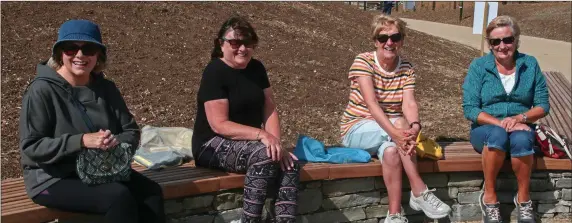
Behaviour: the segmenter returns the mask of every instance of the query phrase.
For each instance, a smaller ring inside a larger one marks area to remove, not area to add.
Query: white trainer
[[[388,210],[388,212],[387,215],[384,221],[384,223],[408,223],[408,219],[400,213],[398,213],[390,215]],[[381,221],[379,222],[381,223]]]
[[[424,211],[425,215],[432,219],[440,219],[445,217],[449,215],[451,208],[447,204],[443,203],[440,199],[436,197],[433,193],[436,190],[434,189],[431,190],[427,189],[423,191],[419,197],[415,197],[411,191],[411,194],[409,204],[411,208],[417,211]]]

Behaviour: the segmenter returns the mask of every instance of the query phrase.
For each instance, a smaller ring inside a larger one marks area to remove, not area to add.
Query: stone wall
[[[352,222],[367,223],[376,223],[385,218],[388,208],[388,200],[386,188],[381,177],[369,177],[349,179],[302,182],[299,193],[299,214],[297,222],[308,223]],[[196,196],[165,201],[165,208],[170,223],[196,222],[215,223],[229,222],[240,218],[242,202],[242,189],[234,189]],[[435,194],[446,203],[452,206],[452,212],[449,218],[440,220],[456,222],[465,221],[481,221],[481,213],[477,199],[483,184],[483,173],[471,172],[462,173],[444,173],[422,174],[423,178],[428,187],[436,189]],[[572,222],[572,174],[569,170],[559,172],[534,172],[531,181],[531,197],[539,218],[543,222]],[[517,185],[514,175],[506,173],[501,173],[498,178],[497,189],[502,212],[506,220],[517,213],[512,200],[516,192]],[[422,212],[412,210],[408,205],[409,197],[409,184],[404,175],[402,204],[403,210],[410,222],[422,222],[426,220]],[[272,199],[267,199],[264,214],[265,219],[272,211]]]

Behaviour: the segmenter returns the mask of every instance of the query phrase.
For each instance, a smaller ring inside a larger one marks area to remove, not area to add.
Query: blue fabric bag
[[[338,147],[331,147],[326,150],[323,143],[308,136],[300,135],[298,139],[296,147],[294,151],[294,155],[296,155],[300,161],[315,162],[321,162],[341,164],[346,163],[368,163],[371,159],[371,155],[367,152],[361,149]]]

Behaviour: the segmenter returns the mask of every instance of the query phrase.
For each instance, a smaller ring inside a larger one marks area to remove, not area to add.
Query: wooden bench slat
[[[548,116],[548,120],[551,118],[553,122],[549,124],[545,123],[555,129],[561,134],[565,135],[566,137],[571,138],[572,134],[569,129],[572,129],[572,117],[571,110],[570,106],[572,106],[572,98],[569,85],[567,81],[562,81],[563,77],[561,73],[555,72],[545,72],[544,75],[546,78],[550,97],[549,102],[550,102],[551,110]]]
[[[162,184],[164,199],[170,199],[207,193],[219,191],[220,189],[220,178],[210,178],[195,180],[191,179],[175,181]]]
[[[572,160],[568,159],[554,159],[546,157],[536,157],[535,162],[535,169],[540,170],[567,170],[572,171]]]
[[[19,210],[20,211],[10,213],[9,217],[5,217],[3,209],[2,212],[2,223],[21,223],[22,219],[26,219],[25,222],[44,222],[52,219],[45,220],[50,216],[57,216],[61,218],[70,217],[78,214],[73,213],[69,212],[64,212],[46,208],[41,206],[37,206],[31,208]]]

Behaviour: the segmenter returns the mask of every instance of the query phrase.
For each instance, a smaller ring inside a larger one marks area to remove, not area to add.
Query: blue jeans
[[[534,143],[535,139],[534,126],[530,125],[532,131],[524,131],[520,130],[518,131],[508,132],[504,129],[496,125],[483,125],[471,130],[470,135],[470,141],[473,147],[478,153],[482,153],[484,146],[486,146],[491,149],[496,149],[510,154],[511,157],[521,157],[531,155],[535,153]]]

